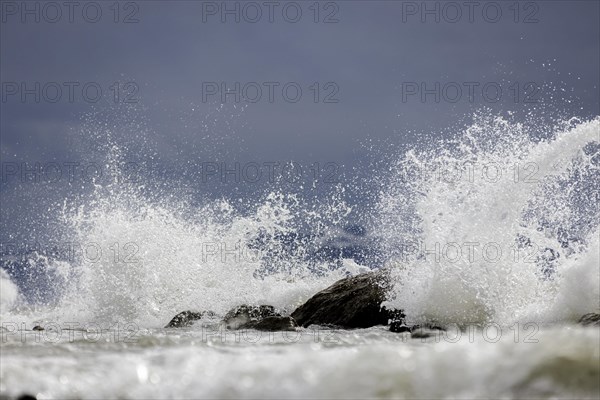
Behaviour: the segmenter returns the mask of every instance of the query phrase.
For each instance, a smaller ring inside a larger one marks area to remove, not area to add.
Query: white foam
[[[532,140],[522,125],[510,123],[500,118],[487,116],[478,120],[458,136],[452,146],[432,151],[410,152],[400,162],[397,174],[385,192],[379,207],[384,228],[383,235],[392,247],[407,239],[420,242],[421,258],[395,260],[391,265],[404,265],[396,270],[396,283],[391,295],[391,305],[405,310],[409,319],[415,322],[432,321],[463,324],[492,321],[504,324],[527,317],[556,321],[558,312],[553,305],[560,304],[562,319],[598,309],[598,271],[597,230],[583,238],[589,244],[573,249],[563,249],[557,237],[558,229],[568,227],[579,213],[598,214],[591,204],[583,210],[577,209],[571,192],[574,183],[564,181],[573,177],[573,171],[589,173],[595,167],[583,156],[582,149],[589,142],[598,142],[600,118],[562,131],[549,141]],[[529,248],[516,248],[519,235],[528,238],[537,257],[546,247],[562,253],[554,263],[555,272],[549,280],[542,274],[539,262],[526,256]],[[461,179],[440,179],[434,172],[467,164],[473,166],[474,175],[463,175]],[[427,172],[408,182],[408,190],[400,190],[406,182],[407,163]],[[497,180],[479,174],[485,166],[503,171],[503,175]],[[402,219],[409,212],[416,213],[417,217],[408,228]],[[515,177],[516,166],[528,174]],[[535,180],[526,178],[533,171]],[[502,256],[496,260],[497,248]]]
[[[241,304],[270,304],[282,309],[292,309],[317,291],[330,284],[342,275],[335,273],[318,277],[311,274],[303,258],[302,245],[292,258],[262,258],[269,251],[277,253],[282,245],[276,241],[269,242],[267,250],[256,252],[251,243],[261,237],[289,232],[294,229],[294,200],[278,194],[271,194],[251,212],[245,215],[238,212],[227,201],[218,201],[196,209],[180,204],[159,204],[149,202],[132,191],[126,194],[126,201],[96,202],[88,210],[80,209],[69,217],[80,244],[93,244],[92,249],[101,249],[101,256],[83,258],[77,266],[79,278],[62,301],[61,318],[92,319],[105,322],[126,321],[149,327],[162,326],[181,310],[211,310],[222,315],[231,307]],[[255,273],[266,267],[271,271],[263,279]]]
[[[17,302],[19,292],[17,286],[13,283],[8,275],[4,270],[0,269],[0,314],[7,313],[13,309]]]
[[[256,341],[256,332],[250,334],[253,341],[236,341],[231,337],[224,344],[218,336],[206,341],[200,331],[187,331],[166,336],[160,332],[141,332],[136,342],[127,345],[111,342],[81,340],[70,343],[64,338],[58,343],[35,343],[36,363],[23,353],[23,344],[11,342],[3,346],[0,391],[13,396],[30,393],[42,398],[141,398],[266,398],[285,399],[328,398],[351,399],[382,398],[406,399],[536,398],[598,398],[599,390],[599,330],[576,327],[536,331],[533,335],[515,337],[514,331],[506,330],[503,335],[490,332],[486,339],[481,332],[474,332],[472,341],[466,332],[460,338],[453,333],[436,342],[433,338],[426,343],[376,328],[356,331],[320,331],[321,339],[315,340],[311,331],[305,329],[297,342],[286,341],[278,334],[264,334]]]
[[[556,298],[555,302],[549,313],[548,319],[552,318],[575,321],[577,320],[584,314],[593,312],[600,313],[600,268],[599,261],[600,248],[599,244],[600,240],[600,231],[596,230],[592,237],[588,250],[582,254],[575,257],[571,262],[566,265],[562,274],[561,283]]]

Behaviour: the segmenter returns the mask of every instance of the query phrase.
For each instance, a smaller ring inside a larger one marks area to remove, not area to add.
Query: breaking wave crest
[[[585,313],[599,311],[599,253],[600,181],[597,176],[600,165],[600,117],[587,122],[568,121],[544,138],[534,135],[525,125],[481,112],[473,124],[436,148],[409,149],[395,164],[377,207],[381,236],[391,257],[388,264],[394,271],[395,285],[389,296],[389,305],[405,309],[410,321],[416,323],[428,322],[465,324],[493,322],[507,324],[517,321],[553,322],[574,320]]]

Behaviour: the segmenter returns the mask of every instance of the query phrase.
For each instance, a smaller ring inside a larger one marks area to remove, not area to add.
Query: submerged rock
[[[229,311],[225,316],[223,322],[228,329],[240,329],[241,327],[250,323],[255,323],[269,317],[281,317],[281,314],[277,312],[273,306],[267,305],[253,306],[245,305],[241,305]],[[258,329],[257,327],[252,329]]]
[[[401,310],[389,310],[381,307],[381,303],[386,300],[386,291],[389,287],[389,276],[387,270],[380,270],[342,279],[311,297],[308,301],[296,309],[291,315],[300,326],[319,325],[331,325],[343,328],[365,328],[377,325],[387,325],[390,320],[401,320],[404,316]]]
[[[430,331],[426,329],[420,328],[416,328],[418,329],[411,330],[411,338],[427,338],[432,336],[434,332],[435,331]]]
[[[196,321],[201,319],[205,317],[213,317],[215,314],[211,311],[196,312],[190,311],[183,311],[175,316],[164,328],[172,328],[187,327],[192,325]]]
[[[445,331],[446,329],[436,324],[416,325],[406,325],[405,321],[403,319],[399,320],[393,321],[390,324],[390,331],[397,333],[407,332],[411,332],[411,337],[415,337],[419,338],[424,337],[428,337],[438,333],[441,331]]]
[[[411,330],[411,338],[415,339],[418,338],[428,338],[434,336],[440,335],[442,331],[444,331],[445,330],[438,327],[426,327],[414,326]]]
[[[274,316],[270,316],[257,321],[251,321],[239,326],[239,329],[253,329],[263,331],[294,331],[298,326],[295,320],[291,317]]]
[[[41,326],[37,325],[33,327],[32,330],[35,331],[41,331],[46,330]]]
[[[583,315],[578,322],[580,325],[587,326],[600,326],[600,314],[596,313],[590,313]]]

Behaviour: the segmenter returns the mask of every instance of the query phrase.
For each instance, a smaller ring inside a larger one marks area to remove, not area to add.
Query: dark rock
[[[405,325],[404,321],[402,320],[395,320],[397,321],[392,321],[390,324],[390,331],[395,333],[410,332],[412,329],[412,327]]]
[[[391,310],[384,307],[383,310],[386,313],[388,317],[388,323],[390,324],[394,322],[399,322],[403,323],[405,318],[405,316],[403,310],[401,310],[391,309]]]
[[[198,312],[188,311],[183,311],[175,316],[164,328],[172,328],[187,327],[192,325],[196,321],[205,317],[213,317],[215,314],[211,311]]]
[[[36,397],[32,395],[28,394],[21,394],[18,398],[17,396],[17,400],[36,400]]]
[[[406,325],[404,320],[398,320],[390,322],[390,331],[398,333],[407,332],[411,332],[411,337],[421,338],[422,337],[428,337],[440,331],[445,331],[445,329],[441,327],[434,324],[428,324],[423,326],[419,325]]]
[[[391,311],[381,307],[381,303],[386,300],[386,292],[389,287],[389,276],[387,271],[383,270],[376,271],[342,279],[313,296],[305,303],[296,309],[291,315],[299,325],[305,327],[313,324],[320,325],[331,325],[343,328],[365,328],[377,325],[387,325],[390,320],[399,320],[403,318],[402,311],[397,310]]]
[[[281,314],[277,312],[273,306],[267,305],[256,306],[242,305],[229,311],[224,318],[224,323],[228,329],[238,329],[244,325],[253,322],[257,322],[268,317],[281,317]],[[258,329],[257,327],[252,329]]]
[[[419,328],[411,330],[411,338],[426,338],[431,337],[434,332],[422,328]]]
[[[411,338],[417,339],[418,338],[428,338],[432,336],[439,335],[442,330],[443,332],[443,329],[434,327],[430,328],[429,327],[425,328],[419,327],[420,326],[415,326],[411,331]]]
[[[600,314],[596,313],[590,313],[583,315],[578,322],[580,325],[585,326],[600,326]]]
[[[254,329],[262,331],[292,331],[296,330],[297,324],[295,320],[291,317],[274,316],[270,316],[257,321],[252,321],[239,326],[239,329]]]
[[[33,327],[32,330],[35,331],[41,331],[46,330],[41,326],[37,325]]]

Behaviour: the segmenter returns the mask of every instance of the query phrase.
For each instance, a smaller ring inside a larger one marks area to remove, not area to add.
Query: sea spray
[[[155,159],[155,154],[148,143],[137,146],[132,139],[120,140],[120,130],[148,129],[139,122],[121,125],[134,110],[125,110],[125,117],[118,114],[113,123],[105,123],[95,114],[85,117],[84,132],[94,150],[91,155],[104,173],[92,182],[92,191],[71,193],[55,211],[61,215],[60,224],[51,229],[67,239],[73,251],[67,261],[61,261],[61,279],[48,279],[46,283],[60,291],[43,291],[50,298],[33,311],[31,307],[8,313],[14,302],[10,280],[1,280],[7,294],[2,300],[3,321],[26,321],[28,326],[41,321],[75,322],[108,326],[134,324],[139,327],[162,327],[177,313],[184,310],[210,310],[220,315],[240,304],[269,304],[290,312],[314,293],[346,275],[358,272],[354,265],[311,259],[310,255],[330,233],[342,227],[351,209],[343,200],[343,187],[339,186],[325,200],[308,202],[300,194],[284,192],[275,186],[251,200],[204,198],[201,192],[191,194],[185,180],[176,181],[173,176],[161,177],[143,168],[131,169],[132,160]],[[144,133],[132,131],[135,138],[143,139]],[[145,163],[133,162],[145,168]]]
[[[474,123],[438,148],[413,149],[404,153],[392,170],[387,186],[383,188],[377,209],[384,240],[390,257],[389,266],[394,269],[395,285],[389,296],[389,305],[404,309],[411,323],[434,322],[438,323],[477,324],[492,322],[509,325],[512,321],[541,322],[572,320],[582,313],[598,311],[598,262],[597,241],[600,210],[597,198],[600,188],[598,173],[600,158],[598,151],[600,119],[584,122],[572,121],[550,138],[535,138],[524,125],[483,112],[475,117]]]
[[[292,217],[286,198],[278,194],[269,194],[263,204],[258,205],[254,213],[244,216],[235,211],[229,202],[221,201],[196,209],[198,218],[190,221],[181,217],[178,212],[164,205],[152,205],[141,200],[136,210],[112,206],[110,210],[95,210],[72,217],[80,233],[81,243],[93,243],[103,250],[102,256],[92,261],[84,260],[78,267],[81,272],[75,289],[65,299],[65,304],[71,303],[75,308],[82,302],[92,318],[102,321],[131,320],[146,326],[154,326],[162,324],[180,310],[210,310],[223,314],[229,308],[243,303],[272,305],[287,309],[336,278],[312,276],[301,250],[285,258],[274,259],[268,254],[282,254],[279,241],[271,240],[266,247],[257,250],[251,246],[260,237],[272,238],[292,228]],[[257,276],[256,272],[266,267],[268,272],[265,276]]]
[[[19,293],[16,285],[12,281],[9,276],[4,270],[0,270],[0,315],[9,312],[13,308],[17,301]]]
[[[71,211],[67,218],[80,244],[93,244],[99,251],[94,259],[82,258],[77,265],[78,277],[69,293],[63,300],[63,311],[78,318],[104,322],[127,321],[146,326],[161,326],[181,310],[211,310],[221,315],[238,304],[269,304],[289,310],[315,292],[343,276],[343,271],[333,272],[322,266],[326,273],[314,274],[319,267],[306,258],[308,247],[314,245],[310,240],[296,240],[293,252],[286,249],[287,244],[280,239],[308,227],[315,231],[322,230],[328,219],[338,218],[349,210],[342,202],[311,209],[295,196],[272,192],[242,212],[229,200],[216,200],[200,206],[163,197],[155,201],[147,199],[136,187],[121,184],[108,188],[99,186],[97,198],[90,204]]]

